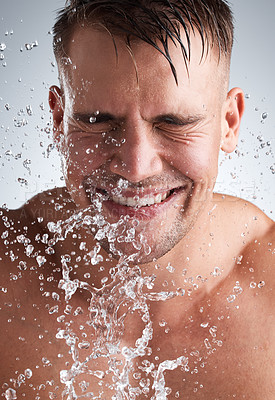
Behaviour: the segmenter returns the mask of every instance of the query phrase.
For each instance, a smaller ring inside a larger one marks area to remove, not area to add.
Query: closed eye
[[[185,143],[189,143],[190,140],[202,136],[201,127],[203,122],[205,122],[205,117],[200,115],[189,116],[185,117],[176,115],[166,115],[160,117],[157,123],[154,124],[155,129],[157,129],[164,136],[168,139],[174,141]]]
[[[97,133],[109,132],[117,129],[117,123],[115,123],[115,118],[111,114],[95,112],[91,114],[89,113],[74,113],[72,117],[69,118],[71,124],[74,128],[82,130],[86,132]]]
[[[170,128],[181,128],[190,127],[196,125],[201,122],[204,118],[204,116],[200,115],[188,116],[184,116],[171,114],[167,114],[165,115],[161,115],[156,118],[154,122],[154,126],[157,128],[161,129]]]

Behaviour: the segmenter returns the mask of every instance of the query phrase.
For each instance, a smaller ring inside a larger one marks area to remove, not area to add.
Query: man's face
[[[139,262],[144,263],[160,257],[172,249],[201,218],[211,200],[213,188],[217,173],[217,167],[223,121],[223,99],[225,90],[217,71],[219,67],[215,56],[209,56],[201,62],[201,38],[192,37],[191,51],[192,57],[187,73],[180,48],[170,44],[169,48],[178,79],[177,86],[168,62],[162,55],[150,46],[141,42],[132,43],[131,51],[122,39],[115,37],[117,53],[111,36],[107,33],[85,28],[76,31],[69,49],[70,61],[62,71],[64,90],[64,110],[63,121],[60,126],[61,138],[59,145],[62,155],[66,185],[73,199],[79,208],[85,208],[93,204],[97,205],[106,222],[115,224],[121,219],[119,238],[115,247],[128,255],[140,249]],[[133,227],[136,245],[124,239]],[[126,225],[128,231],[123,232]],[[105,243],[107,251],[109,246]]]

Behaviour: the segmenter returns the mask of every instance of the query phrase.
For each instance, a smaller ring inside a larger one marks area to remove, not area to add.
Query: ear
[[[244,92],[239,88],[234,88],[230,90],[230,91],[224,104],[223,115],[222,133],[221,142],[221,148],[224,152],[231,153],[237,147],[241,119],[243,115],[245,107]]]
[[[60,142],[60,138],[63,133],[63,116],[62,97],[62,93],[60,88],[56,86],[51,86],[49,92],[49,104],[53,117],[53,136],[54,140],[57,144]]]

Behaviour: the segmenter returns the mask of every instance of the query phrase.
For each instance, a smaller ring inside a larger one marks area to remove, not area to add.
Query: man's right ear
[[[53,137],[55,142],[59,143],[60,139],[60,137],[63,133],[63,115],[62,98],[62,94],[60,88],[56,86],[51,86],[49,92],[49,104],[53,117]]]

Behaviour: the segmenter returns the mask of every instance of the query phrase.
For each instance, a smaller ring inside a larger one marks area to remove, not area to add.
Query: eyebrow
[[[186,116],[179,114],[167,113],[169,114],[164,114],[158,115],[148,120],[148,122],[155,123],[170,123],[181,126],[191,125],[200,122],[205,119],[205,115],[201,114],[187,115]],[[87,124],[91,124],[90,118],[94,117],[95,119],[94,123],[114,122],[112,121],[120,122],[124,120],[124,118],[114,116],[113,114],[107,113],[87,113],[75,112],[72,118],[76,121],[81,122]]]

